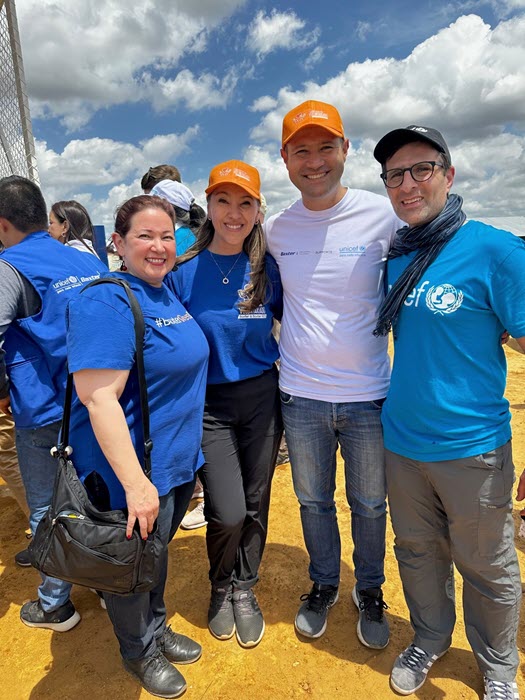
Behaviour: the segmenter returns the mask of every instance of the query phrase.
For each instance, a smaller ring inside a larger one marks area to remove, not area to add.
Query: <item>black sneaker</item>
[[[298,633],[309,638],[317,638],[324,634],[327,624],[328,610],[338,601],[338,586],[333,586],[314,583],[310,593],[302,595],[300,599],[304,601],[297,614],[295,620],[295,628]]]
[[[265,629],[265,623],[254,592],[251,590],[234,590],[233,595],[233,606],[236,632],[236,636],[239,644],[246,649],[257,645],[262,639]]]
[[[41,606],[40,600],[36,600],[25,603],[22,607],[20,613],[21,621],[29,627],[34,627],[47,628],[59,632],[63,632],[68,631],[75,627],[81,619],[72,602],[69,600],[63,605],[55,610],[50,612],[45,612]]]
[[[176,633],[171,629],[171,626],[167,626],[162,635],[157,641],[157,646],[163,654],[171,663],[184,664],[190,664],[195,662],[202,656],[202,649],[201,645],[184,635]]]
[[[213,636],[221,640],[231,639],[235,631],[235,624],[232,600],[232,584],[224,587],[212,586],[211,596],[208,613],[208,627]]]
[[[25,549],[15,554],[14,558],[15,562],[18,566],[25,567],[30,567],[31,563],[28,549]]]
[[[144,689],[153,695],[164,698],[175,698],[181,695],[186,689],[186,681],[180,672],[167,660],[158,648],[155,653],[149,657],[130,660],[123,659],[123,664],[126,671],[138,679]]]
[[[352,592],[352,598],[359,611],[359,618],[357,628],[357,635],[361,643],[370,648],[377,649],[383,649],[389,644],[389,625],[383,611],[389,608],[383,600],[382,590],[378,587],[366,589],[358,591],[355,586]]]

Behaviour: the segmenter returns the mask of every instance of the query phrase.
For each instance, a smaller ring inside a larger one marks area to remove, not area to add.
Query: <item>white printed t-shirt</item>
[[[281,391],[297,396],[336,403],[367,401],[385,397],[389,383],[390,365],[387,353],[387,337],[373,337],[379,307],[384,297],[384,274],[386,259],[395,231],[402,225],[395,215],[387,198],[366,191],[348,189],[341,201],[331,208],[320,211],[308,210],[300,199],[287,209],[270,218],[265,225],[268,249],[278,264],[284,290],[284,308],[280,340],[281,367],[280,378]]]

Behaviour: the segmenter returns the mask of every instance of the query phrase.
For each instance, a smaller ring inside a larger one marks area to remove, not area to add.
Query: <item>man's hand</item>
[[[12,415],[10,405],[10,398],[8,395],[7,397],[0,399],[0,411],[5,414],[10,416]]]

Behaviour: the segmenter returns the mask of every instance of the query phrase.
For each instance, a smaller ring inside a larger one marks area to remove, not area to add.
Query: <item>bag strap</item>
[[[143,351],[145,329],[144,316],[137,300],[128,283],[124,280],[117,278],[100,278],[85,286],[81,293],[90,287],[102,284],[116,284],[122,287],[126,292],[134,318],[136,353],[136,359],[144,443],[144,465],[143,470],[148,479],[151,479],[151,453],[153,446],[150,434],[149,408],[145,375]],[[73,377],[69,372],[67,380],[63,415],[60,434],[60,441],[56,448],[58,452],[67,453],[73,386]]]

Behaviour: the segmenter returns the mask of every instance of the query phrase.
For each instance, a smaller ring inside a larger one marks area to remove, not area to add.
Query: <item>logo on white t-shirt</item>
[[[463,301],[463,292],[457,289],[452,285],[444,282],[443,284],[435,285],[430,288],[426,295],[426,304],[428,308],[436,314],[443,315],[455,312],[461,305]]]
[[[366,245],[358,244],[353,245],[349,245],[339,248],[339,257],[351,257],[362,256],[366,255]]]

